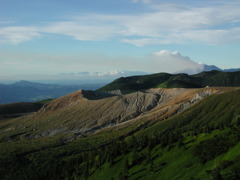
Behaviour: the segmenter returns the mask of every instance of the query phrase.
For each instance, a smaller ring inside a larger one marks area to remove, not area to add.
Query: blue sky
[[[24,74],[28,75],[39,74],[77,73],[85,71],[92,72],[130,71],[159,72],[174,72],[190,68],[198,71],[202,68],[200,62],[211,65],[213,64],[221,68],[240,68],[240,2],[236,0],[205,0],[201,1],[189,0],[178,1],[152,0],[49,0],[0,0],[0,74],[1,78],[18,74]]]

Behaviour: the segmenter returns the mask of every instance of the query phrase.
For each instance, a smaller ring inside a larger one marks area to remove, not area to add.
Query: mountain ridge
[[[117,79],[109,84],[97,90],[97,91],[102,92],[106,91],[119,90],[123,91],[125,93],[132,92],[140,90],[145,90],[151,88],[201,88],[209,86],[221,86],[219,87],[230,86],[235,87],[240,86],[240,71],[232,72],[225,72],[213,70],[213,71],[198,73],[200,74],[188,75],[183,73],[177,74],[159,73],[155,74],[140,76],[133,76],[124,78],[124,77]]]

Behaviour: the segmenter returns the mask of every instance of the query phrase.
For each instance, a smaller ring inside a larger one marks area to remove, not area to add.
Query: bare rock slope
[[[212,94],[222,91],[222,90],[214,88],[190,89],[179,88],[167,89],[155,88],[157,89],[151,89],[145,92],[137,92],[125,95],[112,95],[90,91],[80,90],[71,94],[64,96],[53,101],[49,104],[44,106],[41,110],[29,118],[26,122],[30,121],[34,121],[35,127],[35,137],[49,136],[61,133],[74,134],[82,135],[92,133],[105,128],[120,126],[127,126],[128,123],[139,121],[148,121],[163,120],[181,112],[200,100]]]

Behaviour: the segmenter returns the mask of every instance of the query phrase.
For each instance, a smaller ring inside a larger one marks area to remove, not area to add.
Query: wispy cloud
[[[195,43],[216,44],[240,42],[239,31],[240,33],[240,3],[236,3],[228,2],[216,4],[209,4],[198,6],[181,5],[181,8],[175,4],[157,3],[155,2],[152,11],[147,13],[129,14],[77,14],[64,21],[50,22],[36,26],[32,25],[28,26],[7,26],[0,28],[0,43],[10,43],[15,44],[30,40],[34,38],[44,37],[43,33],[58,34],[73,37],[74,39],[84,41],[103,41],[111,39],[118,40],[138,46],[142,46],[150,44],[176,44]],[[132,2],[140,2],[147,3],[151,1],[147,0],[132,0]],[[153,6],[151,2],[149,6]]]
[[[153,1],[151,0],[132,0],[133,3],[137,3],[140,2],[145,3],[149,3]]]
[[[15,21],[5,20],[0,20],[0,25],[11,24],[15,23],[13,22]]]
[[[42,28],[42,31],[47,33],[58,34],[63,35],[70,36],[77,40],[88,41],[102,41],[107,39],[111,37],[115,29],[110,27],[105,27],[101,25],[91,25],[83,24],[80,22],[68,21],[70,22],[61,22],[53,23],[52,25]]]
[[[202,43],[211,45],[226,44],[236,43],[240,42],[240,28],[233,28],[231,29],[223,29],[195,30],[178,31],[174,32],[166,32],[160,36],[145,38],[126,39],[122,39],[123,42],[131,44],[138,46],[142,46],[154,44],[183,44],[198,43]]]
[[[8,27],[0,28],[0,43],[6,43],[17,44],[26,41],[28,41],[34,38],[40,38],[41,36],[41,34],[36,27],[29,27],[19,26],[15,26],[13,27]]]

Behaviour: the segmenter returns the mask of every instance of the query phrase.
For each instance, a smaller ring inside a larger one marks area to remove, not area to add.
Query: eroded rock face
[[[72,134],[77,137],[98,131],[98,130],[111,127],[121,126],[125,126],[129,123],[138,121],[141,122],[142,120],[151,122],[166,119],[175,115],[181,112],[195,103],[212,94],[218,92],[218,90],[209,88],[197,89],[182,89],[184,88],[164,89],[157,88],[155,89],[151,89],[145,92],[137,92],[125,95],[114,95],[106,93],[99,93],[92,91],[85,91],[81,90],[57,99],[44,107],[33,116],[25,121],[34,121],[35,125],[34,129],[29,137],[34,138],[57,135],[60,134]]]
[[[135,118],[143,113],[144,113],[152,109],[157,106],[158,103],[161,95],[155,94],[139,92],[135,93],[130,94],[123,96],[119,96],[112,105],[112,106],[107,109],[103,112],[101,113],[102,115],[100,119],[99,118],[99,122],[103,122],[105,121],[115,123],[119,123]]]

